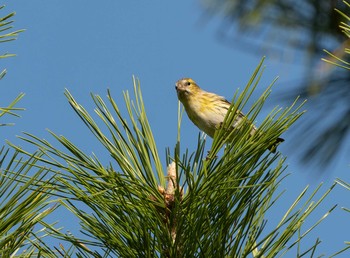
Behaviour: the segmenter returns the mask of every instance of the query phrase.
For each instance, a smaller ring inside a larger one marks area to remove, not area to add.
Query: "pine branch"
[[[155,141],[145,111],[139,81],[133,79],[135,100],[133,101],[128,92],[124,93],[127,115],[122,114],[110,91],[107,92],[107,103],[99,95],[92,95],[98,120],[94,119],[73,97],[67,90],[65,93],[72,108],[101,144],[110,154],[109,166],[103,166],[97,155],[88,155],[63,136],[50,132],[53,137],[58,143],[58,147],[31,134],[25,134],[21,139],[38,148],[39,152],[34,155],[15,145],[10,145],[25,155],[32,155],[44,167],[49,167],[56,179],[50,186],[54,195],[60,199],[60,203],[78,218],[86,238],[78,238],[70,234],[64,234],[52,228],[50,233],[62,240],[70,242],[78,253],[100,257],[226,257],[245,257],[249,255],[256,257],[272,257],[296,251],[300,257],[315,253],[320,241],[304,250],[300,250],[300,242],[336,207],[331,207],[328,212],[309,228],[303,229],[303,225],[332,189],[329,189],[319,200],[315,196],[320,188],[308,195],[307,187],[299,196],[276,225],[267,229],[266,225],[271,224],[266,213],[284,197],[278,193],[280,181],[285,179],[285,157],[280,153],[271,153],[266,150],[270,142],[287,130],[303,113],[295,101],[290,107],[273,109],[260,125],[258,133],[253,136],[250,134],[252,123],[247,123],[229,135],[224,130],[235,118],[236,110],[241,109],[247,104],[262,74],[260,63],[244,90],[235,94],[233,103],[222,127],[215,135],[209,155],[205,155],[205,137],[199,137],[197,147],[194,153],[180,150],[180,132],[178,132],[178,141],[173,152],[167,151],[168,175],[164,175],[162,163],[157,150]],[[251,107],[248,113],[248,120],[253,122],[264,106],[271,90],[271,84]],[[181,109],[179,109],[179,130],[181,122]]]
[[[47,202],[51,195],[51,190],[49,186],[52,182],[43,179],[47,177],[48,171],[43,168],[38,169],[35,173],[31,171],[35,169],[37,160],[32,157],[25,161],[19,157],[18,151],[11,156],[10,152],[3,147],[0,151],[0,232],[0,257],[9,257],[18,253],[24,254],[35,251],[29,247],[33,246],[28,242],[35,241],[33,235],[37,229],[37,225],[41,223],[42,219],[53,212],[57,206],[51,205]],[[27,246],[30,250],[24,251]]]
[[[15,31],[7,32],[8,31],[13,29],[12,25],[13,21],[9,19],[11,18],[16,14],[13,12],[9,14],[2,17],[0,17],[0,36],[0,43],[2,43],[10,41],[17,39],[18,34],[24,30],[19,30]],[[0,118],[6,114],[9,114],[18,117],[20,116],[15,112],[25,110],[22,108],[14,108],[15,104],[25,95],[21,93],[16,97],[17,98],[11,102],[7,107],[1,107],[0,105]],[[6,53],[7,54],[0,55],[0,59],[15,56],[14,54],[10,54]],[[5,69],[0,72],[0,80],[6,75],[7,71],[6,69]],[[0,126],[13,125],[12,123],[0,123]],[[0,10],[4,8],[6,6],[0,6]],[[1,34],[2,33],[6,31],[7,33],[3,34]]]

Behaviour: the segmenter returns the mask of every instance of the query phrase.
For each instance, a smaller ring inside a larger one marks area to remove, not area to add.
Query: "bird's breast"
[[[187,114],[190,119],[199,129],[203,131],[211,137],[213,137],[216,129],[218,128],[223,121],[226,114],[227,110],[220,109],[215,106],[205,103],[198,101],[190,102],[186,106],[185,104],[185,109]]]

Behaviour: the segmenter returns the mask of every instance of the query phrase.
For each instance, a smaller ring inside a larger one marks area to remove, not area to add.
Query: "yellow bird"
[[[213,138],[215,132],[223,122],[231,103],[225,99],[225,98],[214,93],[207,92],[203,90],[197,85],[195,81],[190,78],[184,78],[177,81],[175,86],[178,98],[183,105],[189,118],[197,127],[208,135]],[[244,114],[239,110],[237,117],[232,126],[234,128],[238,126],[244,119]],[[275,153],[278,144],[285,140],[281,138],[277,138],[275,142],[268,148],[271,152]],[[254,135],[257,129],[254,125],[250,135]]]

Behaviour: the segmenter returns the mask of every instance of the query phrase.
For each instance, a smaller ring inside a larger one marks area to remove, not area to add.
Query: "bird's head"
[[[201,90],[199,86],[197,85],[195,81],[190,78],[184,78],[179,80],[178,80],[175,85],[175,88],[177,92],[178,97],[181,102],[185,101],[190,98],[192,97]]]

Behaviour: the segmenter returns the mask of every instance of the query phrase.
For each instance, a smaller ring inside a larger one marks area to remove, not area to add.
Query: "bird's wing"
[[[222,98],[223,102],[227,103],[227,104],[231,105],[231,102],[230,102],[226,99],[223,97]]]

